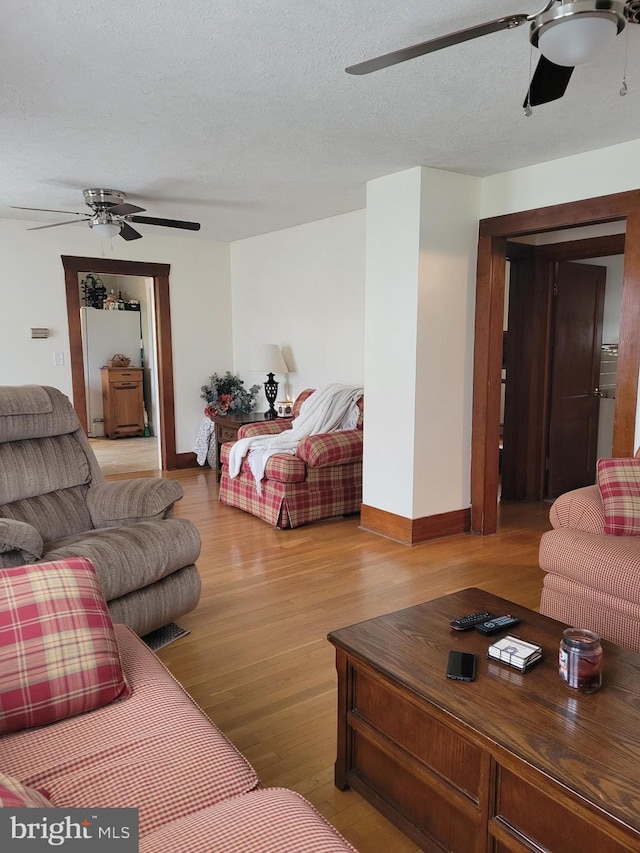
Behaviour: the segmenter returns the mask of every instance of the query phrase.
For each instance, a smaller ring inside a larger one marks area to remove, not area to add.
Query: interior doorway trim
[[[157,345],[157,357],[161,458],[162,470],[173,470],[178,467],[176,450],[173,373],[169,284],[170,265],[165,264],[62,255],[61,259],[64,268],[70,347],[70,354],[74,408],[83,427],[87,433],[86,397],[80,314],[80,294],[77,273],[90,271],[101,274],[141,276],[154,279],[154,299]]]
[[[497,532],[500,402],[506,251],[506,239],[525,235],[625,220],[626,230],[618,369],[612,455],[622,457],[633,456],[640,361],[640,275],[640,190],[625,192],[480,220],[479,228],[475,320],[471,476],[471,531],[484,535]]]

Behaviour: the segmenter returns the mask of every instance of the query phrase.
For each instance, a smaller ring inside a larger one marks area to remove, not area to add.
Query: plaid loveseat
[[[250,512],[277,528],[293,528],[315,521],[360,512],[362,497],[362,464],[364,397],[357,402],[360,412],[357,429],[337,431],[307,437],[300,442],[294,455],[285,453],[272,455],[266,463],[261,496],[256,492],[256,484],[246,457],[243,461],[239,475],[232,479],[229,475],[228,459],[231,443],[224,444],[221,453],[222,468],[219,497],[221,503]],[[239,429],[238,438],[270,434],[275,435],[291,428],[291,419],[278,419],[261,423],[244,425]],[[301,405],[315,389],[306,389],[296,398],[293,408],[293,418],[299,415]]]

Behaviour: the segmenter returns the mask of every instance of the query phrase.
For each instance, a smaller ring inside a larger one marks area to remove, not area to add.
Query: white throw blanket
[[[229,455],[229,474],[232,479],[238,475],[245,455],[250,451],[249,462],[256,484],[257,492],[261,495],[261,483],[268,458],[275,453],[295,453],[299,441],[311,435],[320,434],[347,427],[354,428],[357,424],[357,416],[353,410],[356,403],[363,393],[362,388],[334,383],[317,390],[303,402],[299,416],[293,420],[291,429],[277,435],[257,436],[240,439],[232,446]]]

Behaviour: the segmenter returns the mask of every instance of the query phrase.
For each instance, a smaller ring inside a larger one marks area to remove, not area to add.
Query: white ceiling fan
[[[139,216],[145,209],[127,202],[125,193],[118,190],[95,188],[83,189],[84,201],[91,210],[91,214],[47,209],[13,206],[14,209],[59,213],[64,213],[82,218],[33,227],[26,230],[40,230],[80,222],[88,222],[93,232],[104,238],[111,238],[118,235],[128,241],[142,238],[142,235],[131,226],[130,222],[196,231],[200,230],[200,223],[146,216]]]
[[[542,53],[530,84],[524,106],[536,106],[561,98],[564,94],[575,66],[590,61],[622,32],[628,23],[640,23],[640,0],[549,0],[541,10],[533,14],[514,14],[448,34],[350,66],[345,70],[351,74],[365,74],[504,29],[513,29],[524,23],[530,23],[529,42]]]

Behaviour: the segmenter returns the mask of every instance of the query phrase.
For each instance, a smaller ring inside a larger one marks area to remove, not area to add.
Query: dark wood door
[[[554,498],[569,490],[594,483],[600,398],[598,389],[606,276],[606,268],[594,265],[562,262],[557,264],[554,286],[554,309],[548,442],[547,497]]]

